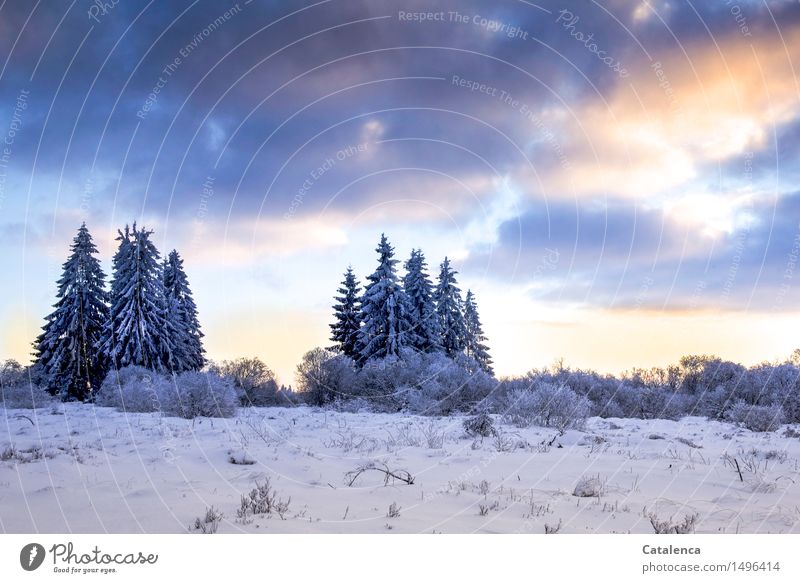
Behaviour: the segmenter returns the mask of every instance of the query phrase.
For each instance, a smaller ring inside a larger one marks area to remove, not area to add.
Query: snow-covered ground
[[[185,420],[149,414],[123,414],[111,409],[77,404],[62,404],[37,411],[0,409],[0,532],[185,532],[211,505],[224,515],[218,532],[328,532],[335,533],[428,532],[545,532],[545,524],[566,533],[619,532],[653,533],[650,516],[677,523],[696,513],[695,532],[712,533],[800,532],[800,439],[779,433],[758,434],[727,424],[692,417],[677,421],[591,418],[583,431],[570,431],[562,436],[543,428],[518,429],[498,423],[499,436],[475,440],[464,435],[461,417],[432,419],[405,415],[353,414],[310,409],[255,408],[241,410],[237,418]],[[291,500],[285,512],[236,518],[242,496],[268,479],[276,495],[273,502]],[[379,469],[367,469],[350,484],[355,469],[370,464],[414,479],[412,484],[389,478]],[[588,489],[599,489],[599,496],[577,497],[573,493],[581,478],[594,479]]]

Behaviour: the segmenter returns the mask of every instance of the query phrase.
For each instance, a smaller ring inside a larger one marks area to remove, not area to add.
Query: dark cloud
[[[498,230],[498,241],[490,253],[472,256],[465,265],[464,271],[486,273],[493,277],[532,287],[533,296],[543,301],[580,303],[610,308],[649,308],[682,310],[709,307],[723,307],[735,309],[773,310],[800,307],[800,300],[794,282],[800,249],[800,191],[776,198],[767,197],[746,208],[750,223],[729,233],[720,233],[712,240],[685,217],[668,216],[659,211],[647,210],[630,203],[613,202],[603,207],[559,201],[536,205],[518,218],[503,223]]]

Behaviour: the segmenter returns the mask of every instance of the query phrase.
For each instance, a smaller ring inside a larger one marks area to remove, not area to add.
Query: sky
[[[462,289],[474,290],[498,375],[520,374],[563,358],[568,365],[607,372],[669,364],[685,354],[706,353],[749,364],[786,357],[800,342],[800,288],[794,282],[800,247],[800,2],[786,0],[691,2],[672,0],[422,2],[373,0],[271,1],[3,1],[0,7],[0,357],[28,361],[30,345],[55,299],[55,283],[76,230],[85,220],[98,245],[107,275],[117,229],[133,221],[153,229],[161,252],[179,249],[193,289],[210,359],[259,356],[288,384],[304,352],[328,342],[332,298],[348,264],[362,279],[374,270],[379,236],[385,232],[401,260],[422,247],[434,276],[445,255],[453,260]]]

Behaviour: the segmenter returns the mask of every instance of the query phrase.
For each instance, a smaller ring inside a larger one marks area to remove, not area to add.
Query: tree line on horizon
[[[180,255],[174,250],[162,261],[151,239],[152,231],[128,226],[118,232],[109,291],[89,232],[84,223],[78,231],[58,282],[57,301],[34,345],[37,362],[26,368],[11,360],[0,364],[0,405],[11,407],[41,407],[55,395],[65,400],[83,400],[132,412],[156,412],[184,417],[235,415],[237,407],[311,404],[355,411],[410,412],[426,415],[499,415],[507,423],[523,427],[533,423],[558,429],[579,428],[588,415],[606,418],[677,419],[690,414],[735,423],[754,431],[775,431],[784,423],[800,423],[800,350],[785,361],[747,367],[712,356],[688,356],[672,367],[633,370],[618,376],[571,369],[558,362],[552,369],[533,370],[523,376],[495,379],[473,293],[463,298],[448,258],[443,259],[435,285],[428,275],[423,251],[414,249],[400,277],[393,249],[384,235],[378,246],[378,268],[369,276],[362,292],[352,268],[348,268],[334,306],[333,349],[315,348],[307,353],[298,367],[298,392],[279,388],[270,369],[256,357],[214,364],[205,359],[195,305]]]
[[[105,276],[97,256],[98,251],[84,222],[74,239],[57,286],[57,300],[34,344],[35,363],[47,391],[69,401],[92,399],[108,372],[129,366],[139,366],[158,372],[177,373],[200,370],[206,362],[197,310],[180,255],[173,249],[161,262],[159,252],[150,238],[153,231],[133,225],[118,231],[118,248],[113,258],[111,289],[106,291]]]
[[[409,259],[404,263],[405,273],[401,278],[397,271],[398,260],[394,258],[394,250],[384,233],[377,247],[378,267],[368,277],[362,293],[352,267],[348,267],[334,300],[334,323],[330,324],[332,349],[350,358],[360,367],[372,361],[389,357],[401,357],[405,349],[411,349],[418,353],[443,353],[452,358],[461,353],[472,359],[488,374],[493,374],[492,363],[479,315],[475,295],[469,289],[463,299],[456,277],[457,273],[446,256],[441,264],[437,282],[433,284],[427,272],[427,263],[422,249],[412,249]]]

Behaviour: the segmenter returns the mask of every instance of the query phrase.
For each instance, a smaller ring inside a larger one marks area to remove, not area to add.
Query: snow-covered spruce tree
[[[135,365],[161,372],[169,369],[173,359],[175,330],[166,315],[166,304],[159,260],[159,253],[150,239],[151,231],[136,228],[135,222],[132,228],[126,226],[124,231],[120,231],[117,240],[121,242],[113,260],[113,277],[110,296],[110,313],[103,330],[99,348],[106,356],[114,369]]]
[[[486,338],[483,332],[474,295],[471,290],[468,290],[464,304],[464,313],[465,333],[464,349],[467,356],[472,358],[480,365],[483,370],[489,374],[493,374],[493,370],[491,366],[492,361],[489,354],[487,345],[485,344]]]
[[[361,301],[360,318],[363,324],[359,333],[359,352],[357,361],[362,365],[371,359],[392,356],[399,356],[402,348],[415,345],[418,341],[414,332],[411,306],[407,296],[399,283],[395,268],[398,261],[394,258],[394,251],[383,233],[376,251],[379,255],[379,265],[375,272],[367,278],[369,282],[365,287]]]
[[[108,308],[106,304],[105,275],[96,256],[97,249],[84,222],[80,227],[71,247],[71,255],[63,266],[63,273],[58,282],[57,301],[51,314],[47,316],[45,325],[34,346],[37,362],[44,374],[49,391],[66,399],[86,400],[99,388],[105,374],[105,362],[95,348],[108,315]]]
[[[434,294],[434,300],[436,304],[436,311],[441,332],[441,341],[442,347],[448,356],[453,357],[464,350],[464,342],[466,331],[462,308],[462,300],[455,276],[457,272],[450,267],[449,259],[445,257],[440,269],[439,279]]]
[[[180,372],[201,369],[205,363],[205,353],[202,343],[203,334],[200,329],[197,310],[183,265],[183,261],[177,251],[173,250],[164,261],[162,277],[166,306],[166,316],[175,333],[173,341],[174,345],[174,352],[168,366],[174,372]]]
[[[332,331],[331,340],[335,343],[332,348],[353,359],[358,359],[358,343],[360,328],[360,314],[358,305],[360,288],[353,272],[352,267],[348,267],[341,285],[338,291],[339,295],[335,297],[335,305],[333,306],[335,322],[329,325]]]
[[[433,299],[433,286],[426,271],[427,265],[424,255],[421,250],[412,250],[411,255],[405,264],[406,274],[403,279],[404,289],[411,305],[414,328],[417,338],[415,348],[423,353],[436,352],[442,350],[441,341],[441,333]]]

